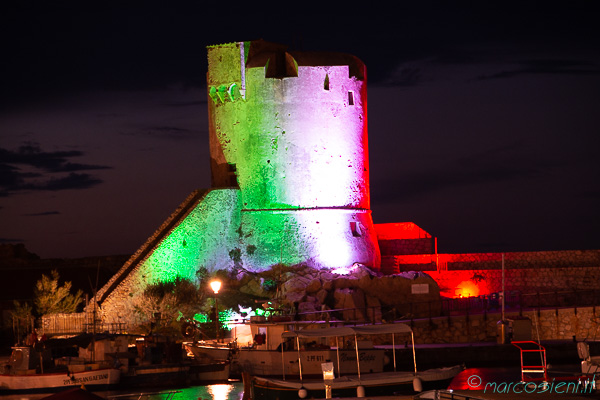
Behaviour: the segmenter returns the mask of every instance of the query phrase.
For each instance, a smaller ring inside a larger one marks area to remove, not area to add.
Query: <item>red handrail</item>
[[[512,341],[511,344],[520,349],[521,365],[521,378],[524,383],[525,381],[525,373],[538,373],[543,374],[543,380],[547,382],[547,370],[546,353],[546,349],[538,343],[533,341]],[[524,365],[524,361],[523,357],[524,353],[533,353],[535,352],[540,353],[540,361],[541,365]]]

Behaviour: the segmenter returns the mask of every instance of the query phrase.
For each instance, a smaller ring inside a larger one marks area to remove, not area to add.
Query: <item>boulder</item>
[[[334,293],[334,309],[347,309],[342,312],[342,317],[344,321],[357,320],[364,320],[366,316],[365,313],[365,299],[364,292],[360,289],[342,288],[344,289],[336,289]]]
[[[319,304],[325,305],[329,293],[328,291],[324,289],[320,289],[316,294],[316,298]]]
[[[311,282],[305,278],[300,276],[296,276],[288,280],[283,284],[282,289],[284,293],[293,292],[305,292],[307,285]]]
[[[317,278],[315,277],[309,282],[305,289],[306,292],[309,293],[315,293],[321,289],[322,285],[321,281]]]
[[[378,298],[370,295],[365,295],[366,305],[366,313],[369,321],[375,323],[381,323],[382,319],[381,304]]]
[[[253,296],[262,297],[266,298],[269,297],[269,293],[265,291],[260,283],[256,280],[249,280],[245,285],[241,286],[239,290],[241,293],[248,294]]]
[[[288,304],[299,303],[305,300],[306,294],[304,291],[295,291],[293,292],[288,292],[285,294],[285,298],[288,303]]]

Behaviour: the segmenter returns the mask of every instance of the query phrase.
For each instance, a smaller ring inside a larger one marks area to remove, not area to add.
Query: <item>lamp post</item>
[[[212,289],[215,295],[215,319],[216,337],[218,343],[219,341],[219,323],[218,319],[219,317],[218,304],[218,300],[217,295],[221,287],[222,282],[218,280],[214,280],[210,282],[211,289]]]

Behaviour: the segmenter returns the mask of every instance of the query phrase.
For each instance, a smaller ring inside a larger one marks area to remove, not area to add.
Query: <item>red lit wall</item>
[[[378,240],[408,239],[432,238],[432,236],[414,223],[410,222],[405,222],[401,223],[393,223],[375,224],[375,228]]]
[[[382,258],[398,255],[431,254],[435,252],[435,239],[428,233],[412,222],[406,223],[375,224],[375,228]]]
[[[445,297],[463,297],[488,295],[502,290],[502,253],[435,254],[434,238],[413,223],[375,224],[382,256],[381,272],[385,274],[395,274],[406,271],[424,271],[439,284],[441,295]],[[584,290],[591,289],[600,289],[600,250],[523,252],[504,253],[505,275],[505,290],[529,293],[577,288]],[[580,280],[582,276],[586,277],[583,287]],[[428,241],[432,245],[428,247],[422,241]]]

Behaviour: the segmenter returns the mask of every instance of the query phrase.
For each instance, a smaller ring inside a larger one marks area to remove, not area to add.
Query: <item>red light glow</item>
[[[455,297],[472,297],[479,296],[480,292],[479,288],[476,284],[471,281],[462,281],[457,285],[455,293]]]

